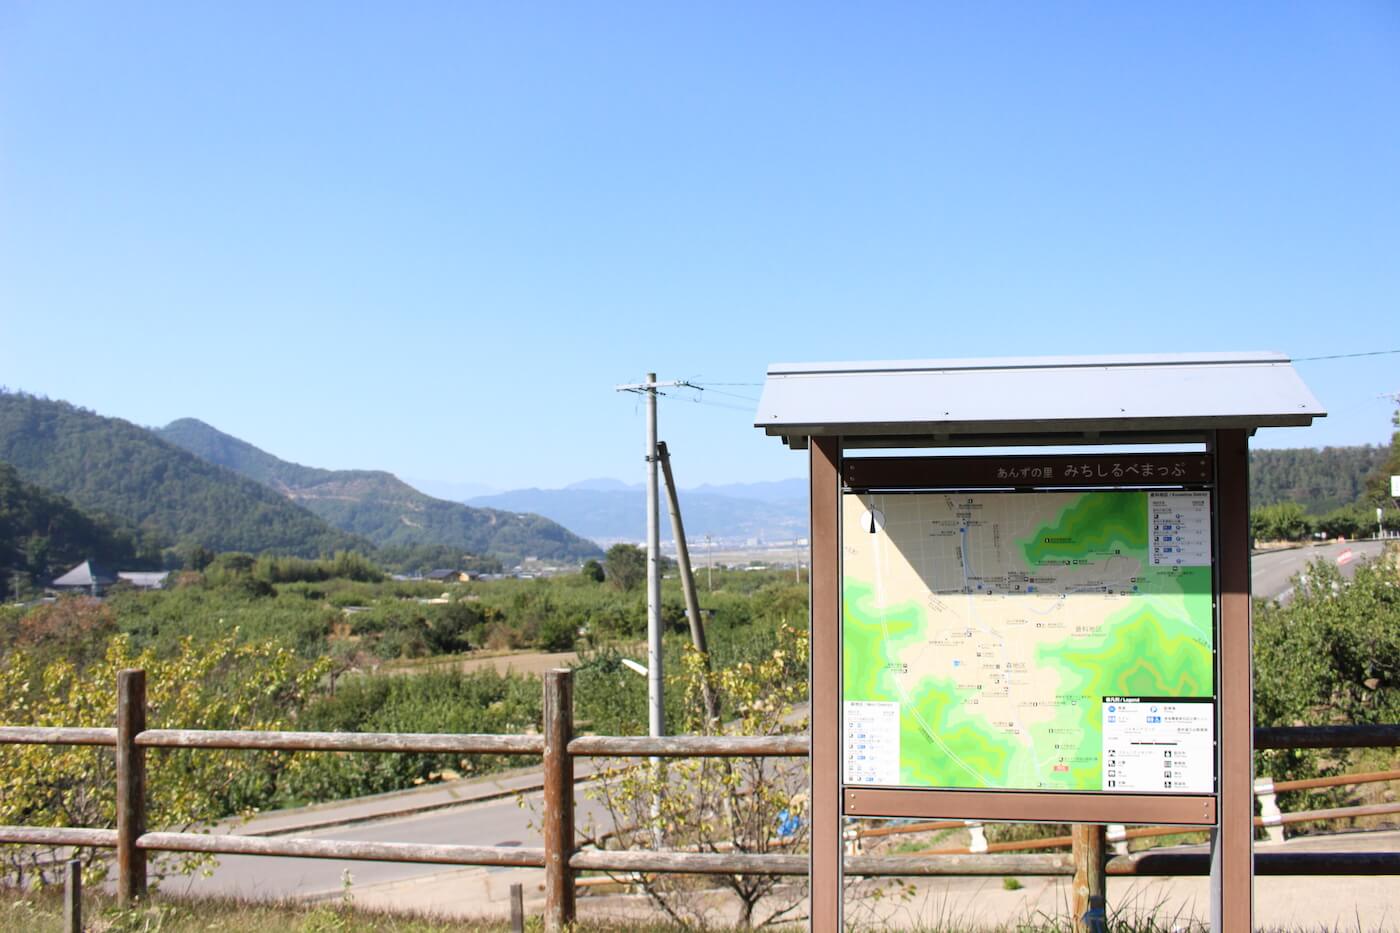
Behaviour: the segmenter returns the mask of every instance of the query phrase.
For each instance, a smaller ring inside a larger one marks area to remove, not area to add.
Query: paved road
[[[1344,575],[1349,579],[1354,573],[1357,565],[1364,560],[1370,560],[1380,555],[1385,542],[1374,540],[1365,540],[1356,542],[1334,543],[1267,552],[1254,555],[1252,562],[1252,587],[1255,596],[1285,600],[1291,595],[1293,577],[1304,570],[1315,560],[1335,562],[1346,553],[1350,552],[1352,558],[1339,565]]]
[[[411,879],[462,870],[445,867],[389,863],[226,856],[209,878],[181,879],[166,882],[167,891],[269,897],[321,897],[340,893],[347,868],[355,881],[352,886],[390,886]],[[438,809],[417,815],[401,815],[353,825],[314,830],[303,834],[310,838],[429,843],[541,846],[540,834],[531,827],[531,811],[542,811],[541,794],[533,792],[524,795],[529,805],[522,809],[512,797]],[[411,809],[417,804],[441,808],[455,794],[471,795],[454,785],[380,798],[383,802],[354,801],[323,805],[294,813],[267,814],[244,830],[255,832],[287,832],[299,825],[321,825],[341,819],[363,819],[375,812],[392,814]],[[1341,566],[1348,575],[1362,559],[1372,559],[1382,551],[1381,541],[1321,545],[1260,554],[1253,557],[1252,576],[1255,595],[1276,598],[1289,595],[1292,577],[1317,559],[1334,561],[1347,549],[1354,558]],[[602,820],[598,808],[581,792],[577,794],[580,825],[591,817]],[[504,782],[517,787],[535,783],[528,772],[521,772]],[[515,871],[510,869],[489,870],[485,873]]]
[[[353,879],[352,888],[361,885],[381,885],[454,868],[420,864],[239,856],[222,856],[212,876],[168,880],[162,888],[171,893],[213,894],[256,898],[321,897],[342,892],[345,873],[348,869]],[[297,834],[299,838],[438,844],[466,844],[533,847],[543,846],[540,834],[531,824],[543,810],[541,793],[534,791],[523,796],[527,804],[523,809],[513,797],[362,824],[337,827]],[[603,824],[601,807],[586,797],[586,785],[578,785],[576,810],[578,826],[587,826],[590,820]],[[317,817],[325,817],[326,808],[318,808]]]

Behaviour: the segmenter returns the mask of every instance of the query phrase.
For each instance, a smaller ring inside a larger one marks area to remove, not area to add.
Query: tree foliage
[[[275,643],[241,643],[235,635],[205,643],[186,638],[172,656],[160,658],[152,651],[137,652],[127,637],[112,637],[102,657],[84,667],[64,658],[37,665],[23,652],[11,651],[0,662],[0,721],[13,725],[106,727],[115,721],[117,671],[137,667],[147,670],[148,724],[151,728],[236,729],[272,730],[289,727],[288,710],[298,709],[324,672],[324,663],[308,663]],[[5,746],[0,747],[0,825],[115,827],[115,792],[112,749],[83,747]],[[259,799],[286,764],[279,755],[199,749],[148,752],[147,823],[152,830],[185,831],[208,824]],[[64,865],[57,851],[9,846],[0,849],[0,867],[4,881],[19,887],[28,882],[53,883]],[[104,851],[84,848],[85,874],[94,882],[104,877],[108,867]],[[156,864],[187,871],[198,865],[202,857],[186,855]]]
[[[0,608],[0,661],[34,672],[34,683],[46,667],[63,661],[79,672],[97,670],[116,637],[133,653],[167,662],[187,655],[189,645],[275,645],[304,665],[321,664],[330,676],[281,710],[303,728],[481,732],[532,729],[541,691],[537,680],[524,676],[500,677],[491,672],[378,676],[374,668],[399,659],[436,656],[449,666],[466,651],[481,648],[565,649],[587,630],[576,678],[576,710],[581,725],[606,734],[638,734],[646,730],[645,680],[621,664],[622,657],[634,657],[645,626],[645,594],[627,593],[571,573],[548,579],[476,581],[455,586],[389,580],[356,554],[316,562],[227,552],[210,562],[203,571],[173,574],[167,589],[158,592],[114,591],[102,600],[68,596],[51,605]],[[503,767],[506,759],[398,758],[374,763],[373,756],[289,756],[280,767],[246,765],[255,770],[238,801],[262,807],[413,786],[414,782]],[[716,590],[704,594],[712,659],[722,668],[757,662],[779,648],[783,623],[802,624],[807,591],[782,574],[720,571],[715,574]],[[686,624],[677,579],[662,580],[665,669],[682,671]],[[690,714],[683,689],[667,693],[668,728],[681,729]],[[243,677],[238,666],[227,666],[217,676]],[[308,771],[287,770],[306,757]],[[75,724],[56,712],[51,724]]]
[[[411,676],[371,676],[343,680],[333,696],[323,697],[308,707],[304,715],[305,728],[316,731],[522,734],[540,730],[542,694],[539,681],[530,677],[501,675],[490,669],[468,673],[440,672]],[[302,756],[299,769],[286,775],[278,789],[278,804],[291,805],[396,790],[432,781],[538,764],[538,757],[443,754],[377,754],[347,755],[316,753]]]
[[[1255,506],[1266,506],[1284,502],[1298,503],[1309,514],[1317,515],[1355,503],[1366,493],[1368,477],[1386,460],[1388,447],[1373,445],[1288,449],[1256,449],[1250,451],[1250,497]]]
[[[69,404],[0,390],[0,460],[11,464],[23,480],[65,497],[84,510],[121,521],[151,534],[165,547],[206,546],[214,550],[272,551],[311,557],[337,550],[368,549],[368,544],[338,530],[268,488],[205,461],[124,420],[104,417]]]
[[[0,462],[0,598],[19,598],[36,586],[43,587],[56,575],[85,560],[92,559],[106,566],[127,569],[143,569],[160,565],[160,551],[154,542],[129,527],[121,527],[82,512],[66,499],[20,480],[13,467]]]
[[[1400,580],[1394,550],[1382,559],[1360,565],[1351,581],[1345,580],[1332,562],[1317,561],[1295,580],[1293,599],[1286,605],[1265,601],[1257,602],[1254,615],[1255,712],[1258,726],[1278,726],[1400,722]],[[1320,773],[1342,773],[1351,757],[1346,753],[1293,750],[1260,751],[1259,773],[1282,779],[1315,776]]]
[[[1252,510],[1250,518],[1251,534],[1256,541],[1298,541],[1310,536],[1313,525],[1304,508],[1296,502],[1282,502]]]
[[[662,847],[689,851],[752,854],[805,852],[810,832],[807,762],[803,759],[725,758],[686,758],[656,768],[650,763],[613,763],[587,791],[605,810],[605,825],[594,829],[592,841],[601,846],[625,849]],[[699,654],[687,649],[681,675],[671,679],[670,689],[683,693],[681,734],[767,735],[803,731],[807,718],[793,715],[793,706],[805,698],[808,646],[806,630],[783,627],[779,645],[765,656],[709,672]],[[736,874],[710,876],[738,901],[740,928],[800,919],[806,887],[787,885],[775,876]],[[662,874],[641,877],[641,887],[651,902],[677,923],[703,926],[711,908],[691,878]],[[706,679],[727,705],[724,725],[706,720],[701,688]]]
[[[647,570],[647,553],[637,546],[619,542],[606,551],[604,565],[606,578],[614,587],[623,591],[633,590],[645,581]]]

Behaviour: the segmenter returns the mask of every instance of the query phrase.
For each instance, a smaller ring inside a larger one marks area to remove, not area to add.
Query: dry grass
[[[467,921],[420,913],[370,911],[342,903],[247,902],[229,899],[186,900],[161,897],[145,908],[121,909],[108,895],[84,893],[84,930],[102,933],[332,933],[507,933],[509,925],[501,921]],[[0,933],[56,933],[62,929],[62,892],[55,889],[37,892],[22,892],[0,888]],[[954,913],[942,914],[935,910],[934,924],[911,929],[910,933],[1069,933],[1073,927],[1067,919],[1035,914],[1000,928],[972,924]],[[1202,933],[1202,926],[1185,918],[1166,915],[1150,910],[1110,914],[1109,929],[1119,933]],[[631,921],[582,921],[574,929],[579,933],[683,933],[684,928],[666,923]],[[525,930],[538,933],[543,929],[540,917],[528,918]],[[712,933],[730,928],[706,927]],[[803,929],[805,923],[781,929]],[[1282,929],[1270,933],[1292,933]]]
[[[188,900],[158,896],[145,908],[121,909],[109,895],[84,893],[84,929],[93,933],[299,933],[506,933],[510,926],[502,921],[477,921],[450,919],[425,913],[372,911],[341,903],[250,902],[228,899]],[[63,927],[62,891],[21,892],[0,889],[0,933],[58,933]],[[668,924],[582,923],[576,928],[581,933],[621,933],[628,930],[644,933],[679,933],[680,928]],[[539,917],[528,919],[526,929],[537,933],[543,929]]]

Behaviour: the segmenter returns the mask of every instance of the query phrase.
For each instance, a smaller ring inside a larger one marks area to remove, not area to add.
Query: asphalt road
[[[346,870],[352,875],[351,893],[356,885],[377,885],[456,868],[446,866],[385,862],[372,862],[247,856],[222,856],[211,876],[169,879],[161,886],[167,893],[232,896],[262,899],[335,895],[343,890]],[[439,844],[458,844],[537,847],[544,845],[540,833],[534,826],[543,810],[542,793],[525,794],[526,806],[521,808],[513,797],[412,816],[296,834],[298,838]],[[576,789],[576,825],[605,824],[601,806],[586,797],[586,784]],[[328,811],[320,808],[317,815],[324,816]]]
[[[224,856],[210,877],[169,879],[164,885],[166,891],[258,897],[317,897],[340,893],[348,869],[355,885],[378,885],[457,869],[411,864],[238,856]],[[531,826],[533,813],[542,812],[542,794],[526,794],[527,807],[521,808],[513,798],[475,803],[426,813],[304,833],[307,838],[424,843],[541,846],[540,833]],[[1315,560],[1335,561],[1349,550],[1352,556],[1339,566],[1348,577],[1362,559],[1372,559],[1382,552],[1382,541],[1362,541],[1301,548],[1257,554],[1252,560],[1252,578],[1255,595],[1283,599],[1291,593],[1291,579]],[[588,799],[581,784],[576,794],[579,825],[585,825],[590,818],[603,823],[601,808]],[[321,821],[335,818],[336,806],[318,806],[314,819]],[[347,810],[356,804],[346,801]]]
[[[1363,560],[1371,560],[1379,556],[1383,549],[1384,542],[1375,540],[1364,540],[1352,542],[1327,544],[1260,553],[1251,558],[1253,595],[1285,601],[1292,594],[1293,578],[1315,561],[1322,560],[1335,563],[1347,553],[1351,556],[1338,565],[1345,577],[1350,578]]]

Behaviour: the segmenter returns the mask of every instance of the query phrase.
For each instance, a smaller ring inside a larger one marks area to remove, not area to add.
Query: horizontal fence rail
[[[572,827],[573,759],[580,757],[648,758],[653,757],[807,757],[811,748],[808,735],[635,737],[573,736],[571,672],[554,670],[545,676],[545,734],[495,735],[145,729],[144,672],[125,670],[119,678],[119,728],[0,727],[0,745],[112,746],[118,757],[118,829],[0,826],[0,842],[36,846],[109,848],[118,850],[119,892],[125,900],[145,895],[145,853],[174,852],[534,868],[546,869],[546,930],[565,930],[574,920],[573,890],[581,871],[636,875],[661,873],[807,875],[809,857],[800,854],[577,849]],[[542,756],[546,804],[543,848],[372,842],[145,831],[145,749],[209,749]],[[848,875],[883,877],[956,876],[1074,876],[1077,858],[1074,854],[937,851],[899,856],[847,855],[843,864]],[[1258,875],[1400,875],[1400,852],[1260,852],[1253,862]],[[1255,729],[1256,749],[1400,747],[1400,724]],[[1206,852],[1148,852],[1107,857],[1099,867],[1106,875],[1143,876],[1207,875],[1211,866]],[[1400,779],[1400,770],[1274,783],[1263,780],[1257,790],[1262,798],[1279,792]],[[1255,826],[1398,813],[1398,803],[1255,817]],[[954,820],[879,827],[850,834],[855,839],[963,827],[970,821]],[[1122,839],[1181,832],[1181,828],[1117,828]],[[1005,850],[1070,844],[1069,838],[989,845]]]
[[[143,730],[135,740],[142,747],[307,751],[343,751],[542,755],[545,739],[536,735],[284,732],[260,732],[244,730]],[[776,735],[772,736],[721,736],[631,737],[585,736],[572,739],[567,749],[574,757],[806,757],[811,743],[807,735]],[[1400,747],[1400,724],[1255,728],[1256,750]],[[115,728],[32,727],[0,726],[0,744],[71,745],[116,746],[117,737]],[[1329,786],[1319,783],[1290,785],[1276,784],[1276,790]]]
[[[1321,749],[1395,747],[1400,746],[1400,724],[1350,724],[1348,725],[1288,727],[1256,727],[1254,731],[1254,746],[1256,750],[1275,749]]]
[[[259,732],[235,730],[146,730],[134,737],[137,746],[161,748],[199,748],[245,750],[318,751],[352,751],[398,753],[443,753],[521,755],[541,755],[544,750],[544,737],[535,735],[296,732]]]
[[[540,868],[545,866],[544,849],[494,846],[451,845],[256,837],[189,833],[147,833],[138,838],[137,846],[146,851],[195,852],[219,854],[292,857],[325,859]]]
[[[1296,790],[1319,789],[1329,787],[1400,780],[1400,770],[1388,770],[1390,771],[1369,772],[1276,782],[1271,782],[1270,787],[1274,793]]]
[[[117,742],[117,730],[113,728],[26,727],[0,727],[0,744],[50,745],[115,746]]]
[[[810,749],[810,738],[805,735],[775,735],[771,736],[709,736],[629,737],[586,736],[573,739],[568,745],[568,753],[577,757],[808,757]]]

